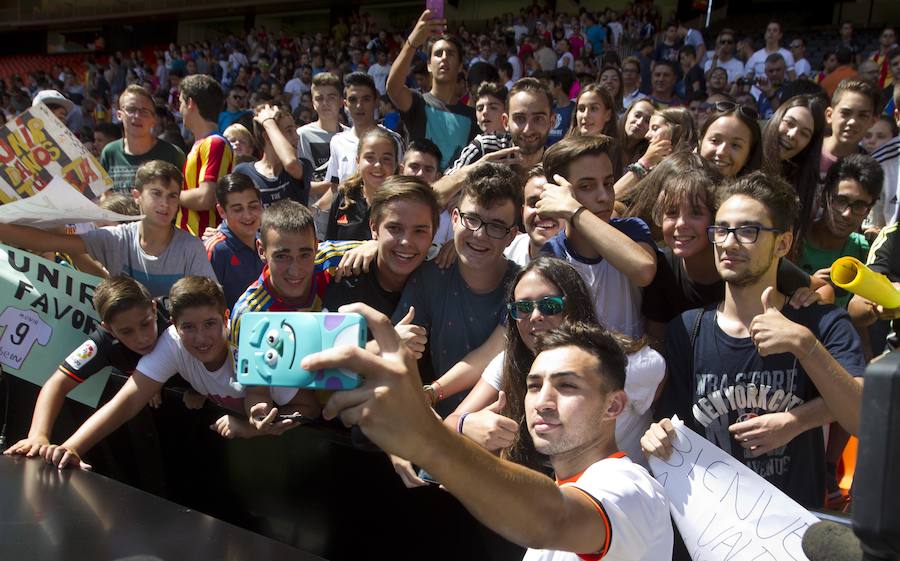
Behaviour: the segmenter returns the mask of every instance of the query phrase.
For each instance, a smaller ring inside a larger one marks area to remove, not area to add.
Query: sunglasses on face
[[[536,307],[542,316],[552,316],[557,315],[563,312],[565,301],[565,297],[561,296],[548,296],[536,301],[532,300],[520,300],[507,303],[507,307],[510,317],[515,320],[519,320],[524,319],[531,315]]]

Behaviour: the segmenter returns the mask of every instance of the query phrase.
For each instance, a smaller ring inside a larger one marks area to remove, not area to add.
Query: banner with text
[[[101,279],[57,264],[28,252],[0,244],[0,365],[4,372],[42,386],[67,356],[87,339],[88,334],[100,323],[92,304],[94,289]],[[96,407],[109,376],[109,370],[105,369],[87,380],[70,393],[69,397],[92,407]]]
[[[87,197],[93,200],[112,186],[112,180],[97,160],[68,128],[43,103],[26,110],[0,128],[0,205],[30,197],[44,188],[55,177],[61,177]]]
[[[814,515],[711,442],[689,429],[679,420],[673,419],[677,435],[673,443],[673,453],[666,462],[652,455],[649,460],[651,471],[665,489],[673,517],[693,561],[787,561],[806,560],[801,547],[802,537],[808,527],[818,521]]]

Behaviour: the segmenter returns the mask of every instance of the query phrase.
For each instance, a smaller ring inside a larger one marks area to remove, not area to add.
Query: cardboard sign
[[[95,199],[102,193],[112,187],[112,180],[97,160],[68,128],[43,103],[26,110],[0,128],[0,205],[31,197],[46,187],[54,177],[60,177],[90,199]]]
[[[82,347],[91,332],[100,322],[94,310],[92,301],[94,289],[101,279],[57,264],[28,252],[0,244],[0,365],[4,372],[42,386],[67,356]],[[92,407],[96,407],[109,376],[109,369],[104,369],[81,384],[70,393],[69,397]]]
[[[787,561],[806,560],[801,547],[802,537],[808,527],[818,521],[814,515],[714,444],[686,427],[679,419],[673,419],[677,435],[673,443],[673,453],[666,462],[652,455],[649,461],[654,476],[664,487],[669,498],[672,515],[693,561]]]

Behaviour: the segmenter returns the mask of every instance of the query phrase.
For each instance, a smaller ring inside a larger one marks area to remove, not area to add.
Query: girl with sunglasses
[[[522,269],[511,284],[508,297],[509,320],[506,331],[506,349],[489,363],[477,384],[455,411],[444,420],[446,424],[492,452],[503,451],[510,459],[536,467],[541,467],[524,451],[531,447],[522,447],[522,440],[529,438],[524,416],[525,377],[534,358],[534,347],[538,336],[559,326],[565,321],[597,322],[591,297],[579,273],[569,264],[556,258],[538,257]],[[639,439],[651,421],[650,406],[666,370],[662,357],[645,343],[644,339],[635,340],[620,336],[620,341],[628,356],[625,390],[629,398],[627,409],[617,420],[616,437],[619,447],[635,461],[645,462],[640,452]]]
[[[817,196],[825,121],[825,101],[819,96],[801,95],[791,98],[782,104],[767,123],[763,133],[763,147],[766,173],[782,175],[796,190],[800,203],[800,215],[795,223],[794,248],[791,254],[799,255],[802,242],[820,206],[816,200]]]
[[[758,121],[758,114],[754,109],[729,101],[720,101],[713,106],[713,110],[700,132],[699,152],[702,157],[713,164],[724,177],[730,178],[759,169],[762,155],[761,133]]]
[[[703,307],[724,300],[725,285],[716,268],[714,249],[709,230],[715,215],[715,193],[721,182],[721,176],[713,165],[695,153],[680,153],[670,157],[654,171],[664,172],[657,201],[651,212],[652,219],[660,229],[664,246],[657,255],[657,273],[650,285],[643,290],[642,313],[646,319],[646,332],[655,345],[663,343],[667,323],[686,310]],[[778,263],[778,291],[792,296],[790,302],[794,307],[807,306],[819,301],[833,302],[834,294],[828,283],[809,275],[785,258]],[[736,233],[748,241],[753,231]]]

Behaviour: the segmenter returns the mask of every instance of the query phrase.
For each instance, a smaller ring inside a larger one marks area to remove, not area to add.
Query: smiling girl
[[[357,171],[339,186],[337,194],[331,206],[326,234],[327,240],[364,240],[371,239],[371,231],[369,225],[369,205],[375,193],[388,177],[396,172],[398,155],[396,142],[391,134],[380,128],[375,128],[364,134],[360,140],[357,155]]]

